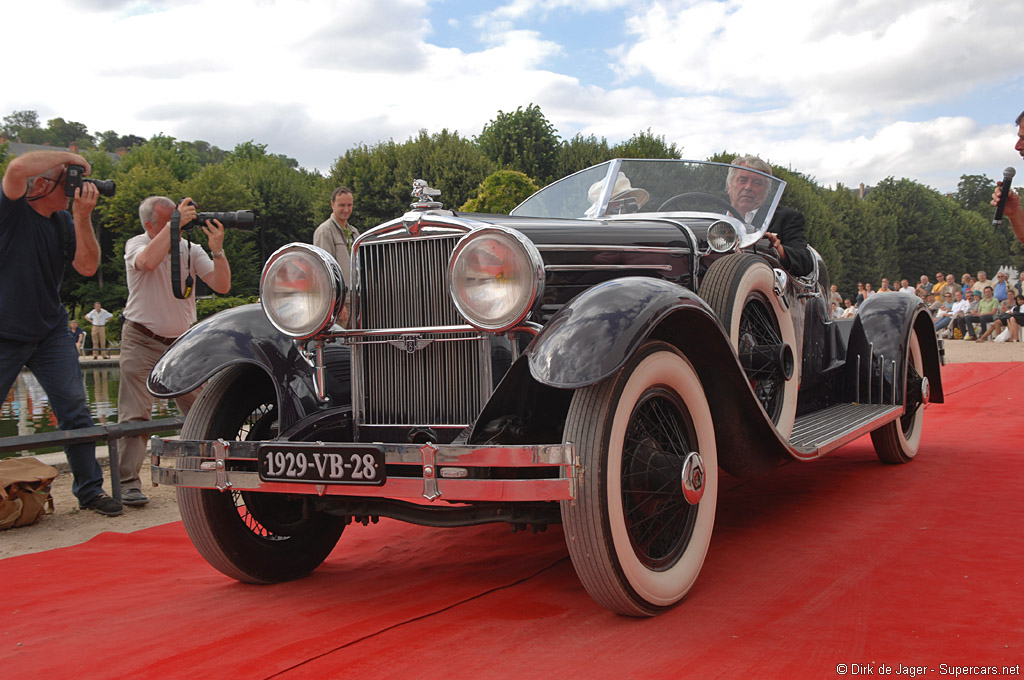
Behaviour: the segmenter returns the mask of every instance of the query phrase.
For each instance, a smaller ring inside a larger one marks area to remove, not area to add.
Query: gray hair
[[[736,167],[743,166],[762,172],[768,175],[773,175],[772,170],[770,165],[758,157],[753,155],[745,155],[737,157],[733,161],[727,175],[727,185],[731,183],[734,177]]]
[[[57,182],[60,178],[65,170],[65,165],[58,165],[44,172],[27,178],[26,192],[32,192],[31,191],[36,180],[40,178],[46,178]]]
[[[155,211],[158,206],[165,206],[176,207],[176,204],[170,198],[163,196],[150,196],[142,201],[138,210],[141,223],[144,229],[147,222],[152,222],[155,215]]]
[[[1015,124],[1019,126],[1021,125],[1024,120],[1024,112],[1021,112],[1015,120]]]

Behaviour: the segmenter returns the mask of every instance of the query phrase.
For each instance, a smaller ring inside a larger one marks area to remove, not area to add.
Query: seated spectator
[[[971,278],[969,273],[965,273],[961,276],[960,283],[960,288],[965,298],[968,297],[968,291],[971,287],[970,278]]]
[[[908,279],[902,279],[900,283],[900,287],[899,291],[905,293],[911,294],[911,295],[915,294],[915,288],[910,285]]]
[[[934,325],[936,333],[945,330],[953,320],[953,311],[954,299],[948,287],[943,291],[941,304],[936,313]],[[959,291],[956,292],[959,297]]]
[[[1021,336],[1021,326],[1024,325],[1024,295],[1018,294],[1015,299],[1015,303],[1010,309],[1010,317],[1007,322],[1010,333],[1010,337],[1009,341],[1015,342],[1024,340]]]
[[[955,317],[952,324],[954,328],[954,338],[958,329],[961,335],[965,339],[975,339],[974,323],[978,316],[980,304],[982,297],[981,293],[975,291],[971,291],[971,300],[967,309],[963,316]]]
[[[972,285],[972,289],[977,291],[983,294],[985,286],[991,286],[992,282],[987,279],[987,273],[983,270],[979,270],[976,281]]]
[[[878,291],[876,291],[880,293],[885,292],[892,292],[888,278],[883,277],[881,281],[881,285]]]
[[[984,289],[983,296],[978,307],[979,315],[971,322],[980,324],[982,336],[977,338],[978,341],[983,341],[990,333],[986,333],[988,324],[994,323],[995,318],[995,314],[1000,311],[1000,303],[994,296],[992,285],[987,285]]]
[[[929,291],[931,293],[932,285],[927,275],[921,275],[920,281],[918,285],[915,289],[919,297],[924,298]]]
[[[931,292],[937,295],[942,291],[946,284],[945,276],[940,272],[936,272],[936,283],[932,287]]]
[[[864,298],[865,300],[876,292],[872,288],[872,283],[864,283]]]
[[[863,302],[866,299],[864,283],[858,282],[857,286],[858,290],[855,300],[856,300],[855,304],[859,307]]]
[[[967,281],[963,288],[964,295],[965,299],[969,300],[973,298],[974,285],[977,281],[975,277],[967,274]]]
[[[844,302],[845,307],[842,311],[841,318],[851,318],[855,316],[857,312],[857,308],[848,297]]]
[[[84,330],[80,328],[76,320],[71,320],[69,331],[72,338],[78,351],[79,356],[83,355],[84,342],[86,335]]]

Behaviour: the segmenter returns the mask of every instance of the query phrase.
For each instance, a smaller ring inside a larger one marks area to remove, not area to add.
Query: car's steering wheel
[[[669,212],[675,203],[682,203],[684,200],[698,197],[707,200],[743,221],[744,217],[727,201],[709,193],[701,192],[687,192],[673,196],[662,203],[658,211],[661,212]],[[680,205],[678,209],[683,209]]]

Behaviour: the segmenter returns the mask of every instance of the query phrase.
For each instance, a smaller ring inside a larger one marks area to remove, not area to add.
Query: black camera
[[[226,228],[232,228],[245,230],[254,228],[255,224],[255,215],[253,211],[249,210],[240,210],[242,211],[219,212],[201,212],[197,213],[196,219],[189,223],[180,227],[183,232],[203,224],[208,220],[218,220]]]
[[[101,195],[108,197],[114,196],[115,192],[115,182],[112,180],[97,180],[84,177],[85,166],[75,165],[67,165],[65,177],[65,194],[69,197],[73,197],[76,189],[80,188],[84,182],[90,183],[95,185]]]

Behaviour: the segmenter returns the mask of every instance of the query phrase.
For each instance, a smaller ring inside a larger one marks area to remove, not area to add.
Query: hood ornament
[[[414,209],[423,209],[442,208],[442,203],[430,200],[430,197],[439,196],[441,192],[437,189],[431,188],[425,180],[416,178],[413,182],[412,196],[417,200],[410,205]]]
[[[411,195],[417,200],[411,204],[412,210],[405,215],[402,220],[403,225],[411,236],[418,236],[421,230],[421,213],[427,210],[443,208],[442,203],[430,200],[431,197],[440,195],[440,190],[431,188],[424,179],[414,179]]]

